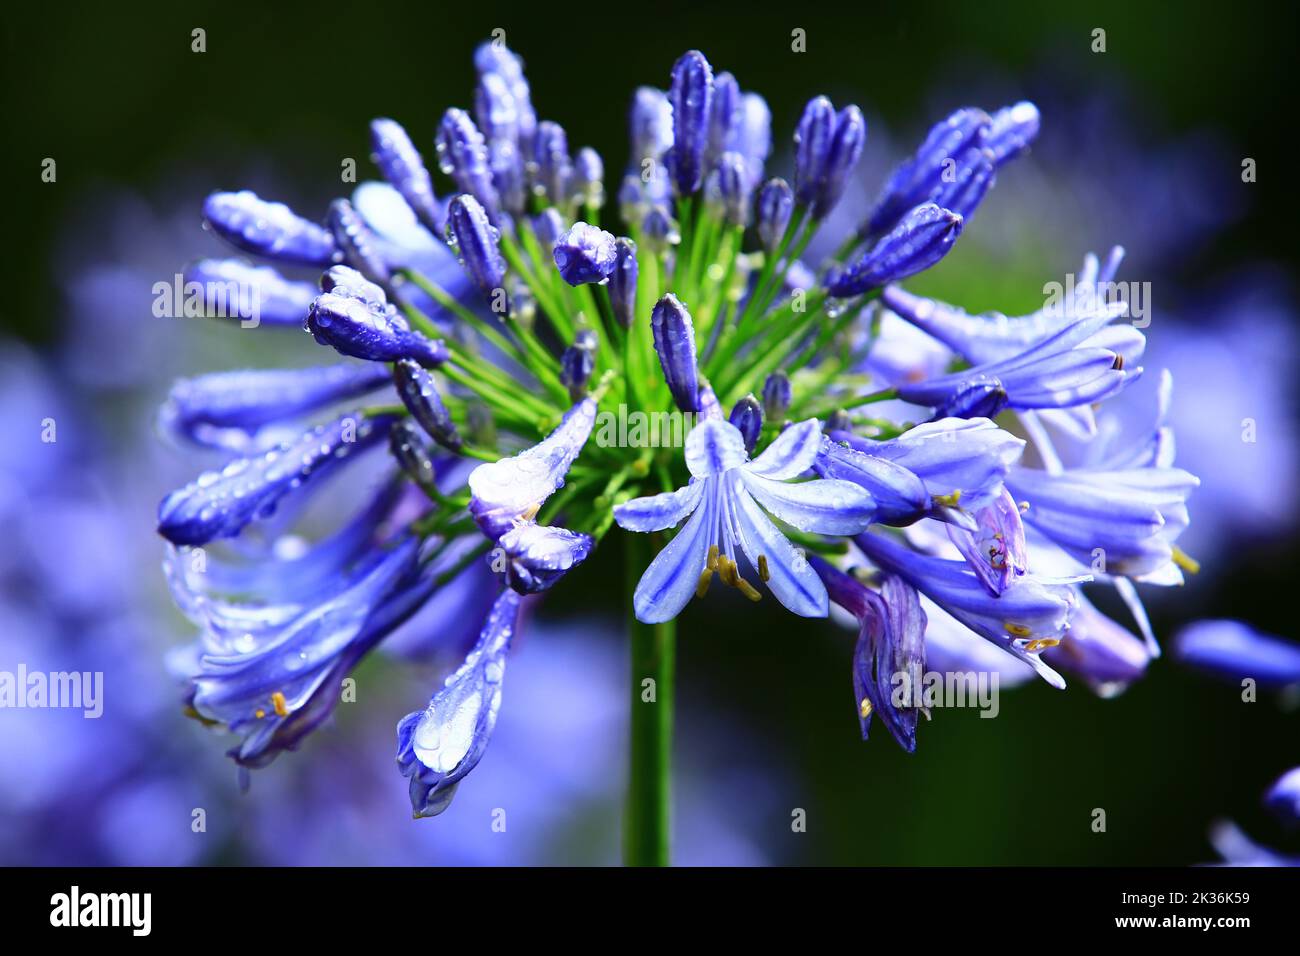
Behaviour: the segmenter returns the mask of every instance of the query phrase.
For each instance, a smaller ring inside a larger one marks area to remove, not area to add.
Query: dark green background
[[[1012,78],[1042,62],[1044,49],[1079,55],[1079,84],[1118,78],[1142,94],[1169,132],[1216,127],[1258,160],[1260,176],[1253,209],[1186,271],[1294,255],[1295,200],[1294,12],[1242,3],[1212,7],[1183,4],[851,4],[841,13],[795,2],[766,10],[756,6],[627,2],[605,4],[541,2],[513,11],[486,4],[190,4],[184,9],[117,4],[80,10],[33,3],[4,13],[5,181],[3,326],[35,341],[56,339],[59,276],[49,266],[54,237],[92,190],[117,183],[146,191],[180,171],[205,170],[213,188],[236,188],[247,170],[266,166],[293,189],[281,198],[318,210],[337,191],[340,157],[368,155],[366,121],[377,114],[398,117],[423,145],[447,105],[470,105],[472,49],[497,26],[524,57],[538,111],[565,124],[571,145],[593,144],[615,169],[625,151],[625,107],[635,84],[665,85],[673,58],[693,46],[769,99],[777,138],[785,138],[809,95],[853,97],[902,130],[914,130],[939,77],[951,81],[959,64],[988,62]],[[680,695],[695,707],[727,709],[748,751],[771,755],[765,771],[809,813],[808,834],[788,836],[788,810],[773,820],[771,855],[781,861],[835,863],[1188,863],[1212,857],[1204,835],[1211,819],[1231,816],[1264,841],[1289,845],[1258,808],[1259,791],[1299,757],[1297,718],[1269,702],[1242,707],[1235,690],[1188,674],[1166,659],[1123,698],[1101,702],[1077,685],[1064,695],[1039,684],[1004,695],[999,720],[953,711],[922,727],[918,754],[908,757],[884,737],[862,744],[849,708],[849,636],[830,627],[719,599],[689,607],[680,623]],[[1275,632],[1293,633],[1295,545],[1265,553],[1209,556],[1230,567],[1199,611],[1247,617]],[[544,613],[556,616],[603,601],[615,613],[623,584],[613,560],[593,563],[567,578]],[[1259,476],[1279,484],[1279,508],[1294,508],[1294,476]],[[1107,55],[1087,57],[1090,30],[1107,29]],[[40,160],[59,160],[57,188],[39,183]],[[207,54],[191,54],[189,31],[207,29]],[[807,30],[808,54],[789,52],[793,27]],[[1088,827],[1095,807],[1108,811],[1106,835]],[[1156,626],[1167,636],[1177,621],[1167,615]]]

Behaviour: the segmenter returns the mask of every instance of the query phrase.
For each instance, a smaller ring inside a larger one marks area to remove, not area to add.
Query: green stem
[[[670,861],[670,776],[673,718],[675,638],[675,621],[654,625],[642,624],[629,612],[629,631],[632,661],[630,695],[631,717],[630,772],[625,821],[624,861],[631,866],[667,866]],[[630,533],[626,536],[627,588],[629,599],[655,548],[644,535]]]

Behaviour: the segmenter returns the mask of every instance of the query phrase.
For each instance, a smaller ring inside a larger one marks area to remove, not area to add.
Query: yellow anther
[[[935,505],[954,508],[959,507],[962,491],[958,489],[946,495],[933,495],[932,498]]]
[[[1023,514],[1029,510],[1030,506],[1029,501],[1022,501],[1017,504],[1018,510]]]
[[[1197,574],[1200,570],[1200,563],[1179,548],[1175,546],[1171,549],[1172,552],[1171,557],[1175,564],[1183,570],[1191,574]]]
[[[259,708],[255,712],[255,717],[258,719],[263,719],[267,713],[264,710]]]
[[[1009,622],[1004,622],[1004,628],[1008,633],[1018,638],[1026,638],[1032,636],[1032,628],[1022,625]]]
[[[706,563],[706,568],[716,572],[719,568],[719,550],[717,545],[710,545]]]
[[[747,580],[737,574],[736,585],[737,587],[750,601],[757,602],[761,600],[761,593],[754,588]]]
[[[1034,639],[1025,646],[1025,650],[1030,653],[1038,652],[1038,651],[1057,646],[1060,644],[1060,640],[1053,638]]]
[[[872,705],[868,698],[863,698],[860,702],[859,710],[860,718],[864,720],[870,716],[872,712]]]
[[[711,568],[706,567],[701,573],[697,584],[696,593],[696,598],[703,598],[706,594],[714,572]]]
[[[758,558],[758,571],[761,581],[765,583],[770,580],[770,574],[766,556],[760,554]]]
[[[289,713],[285,696],[281,691],[272,692],[271,701],[276,715],[280,717],[285,717]]]

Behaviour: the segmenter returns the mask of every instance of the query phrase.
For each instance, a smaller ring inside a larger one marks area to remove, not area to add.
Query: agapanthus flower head
[[[169,433],[243,455],[165,498],[158,515],[174,597],[203,634],[186,658],[193,710],[241,735],[236,760],[260,767],[327,717],[344,674],[420,606],[445,616],[442,639],[485,611],[484,581],[499,594],[466,661],[398,731],[398,760],[417,816],[437,815],[485,751],[500,704],[504,663],[520,621],[522,597],[556,588],[604,543],[641,533],[653,554],[629,597],[637,642],[664,639],[668,623],[717,579],[755,602],[768,590],[796,616],[825,617],[832,601],[855,616],[854,697],[863,735],[877,714],[903,748],[914,750],[921,701],[894,693],[897,676],[966,665],[1064,686],[1053,664],[1108,696],[1139,677],[1158,651],[1134,583],[1172,583],[1195,564],[1175,547],[1196,478],[1173,466],[1168,386],[1159,389],[1154,427],[1118,442],[1104,403],[1136,376],[1146,341],[1109,290],[1123,252],[1086,259],[1075,287],[1087,295],[1022,317],[972,316],[897,286],[943,259],[1010,160],[1028,147],[1040,124],[1033,104],[952,113],[892,175],[869,218],[826,258],[813,246],[860,160],[868,130],[861,110],[814,97],[796,124],[793,163],[769,173],[773,119],[765,101],[691,50],[672,65],[669,90],[637,89],[629,114],[630,150],[617,193],[620,226],[604,221],[605,162],[589,148],[572,155],[563,125],[538,119],[519,57],[495,40],[476,49],[471,113],[446,109],[435,135],[438,168],[455,186],[444,204],[410,136],[392,119],[371,124],[373,159],[381,177],[332,202],[320,224],[247,192],[213,193],[203,207],[210,229],[247,253],[275,263],[323,270],[319,291],[266,265],[205,259],[190,273],[247,288],[226,315],[305,324],[317,343],[358,362],[215,374],[177,384],[163,416]],[[381,485],[343,526],[310,546],[291,524],[316,495],[327,514],[357,486],[321,479],[374,448]],[[264,541],[238,551],[259,558],[233,566],[216,555],[204,574],[186,570],[187,550],[254,529]],[[1083,600],[1085,581],[1115,587],[1145,642]],[[679,436],[616,434],[628,409],[680,430]],[[1259,673],[1287,672],[1287,650],[1268,642]],[[1234,662],[1263,646],[1255,639],[1231,648]]]
[[[615,236],[595,226],[579,220],[560,236],[553,247],[552,254],[556,267],[565,281],[572,286],[603,282],[609,278],[615,267],[618,255]]]

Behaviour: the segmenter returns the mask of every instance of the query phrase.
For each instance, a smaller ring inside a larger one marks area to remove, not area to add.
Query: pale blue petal
[[[634,606],[638,621],[649,624],[660,623],[673,619],[685,606],[693,595],[706,562],[710,532],[715,522],[715,489],[706,488],[702,507],[698,507],[683,529],[655,557],[641,578],[634,595]]]
[[[817,419],[810,419],[787,427],[746,469],[750,474],[777,480],[787,480],[798,476],[811,468],[821,446],[821,427]]]
[[[817,479],[805,482],[785,483],[758,476],[742,469],[739,476],[745,487],[766,510],[781,521],[807,532],[838,535],[856,534],[866,529],[875,516],[875,503],[869,492],[857,484],[840,479]]]
[[[677,491],[634,499],[613,508],[614,517],[619,526],[626,530],[640,532],[652,532],[664,530],[675,526],[698,507],[704,487],[704,481],[694,481]]]
[[[685,448],[685,457],[688,468],[694,477],[702,479],[717,475],[746,463],[748,459],[741,432],[725,420],[707,419],[696,426],[687,438]]]
[[[826,617],[829,609],[829,600],[825,587],[804,555],[796,550],[760,509],[752,497],[743,489],[734,485],[730,490],[742,546],[752,565],[759,567],[759,557],[765,557],[768,573],[767,586],[782,604],[793,613],[806,617]]]

